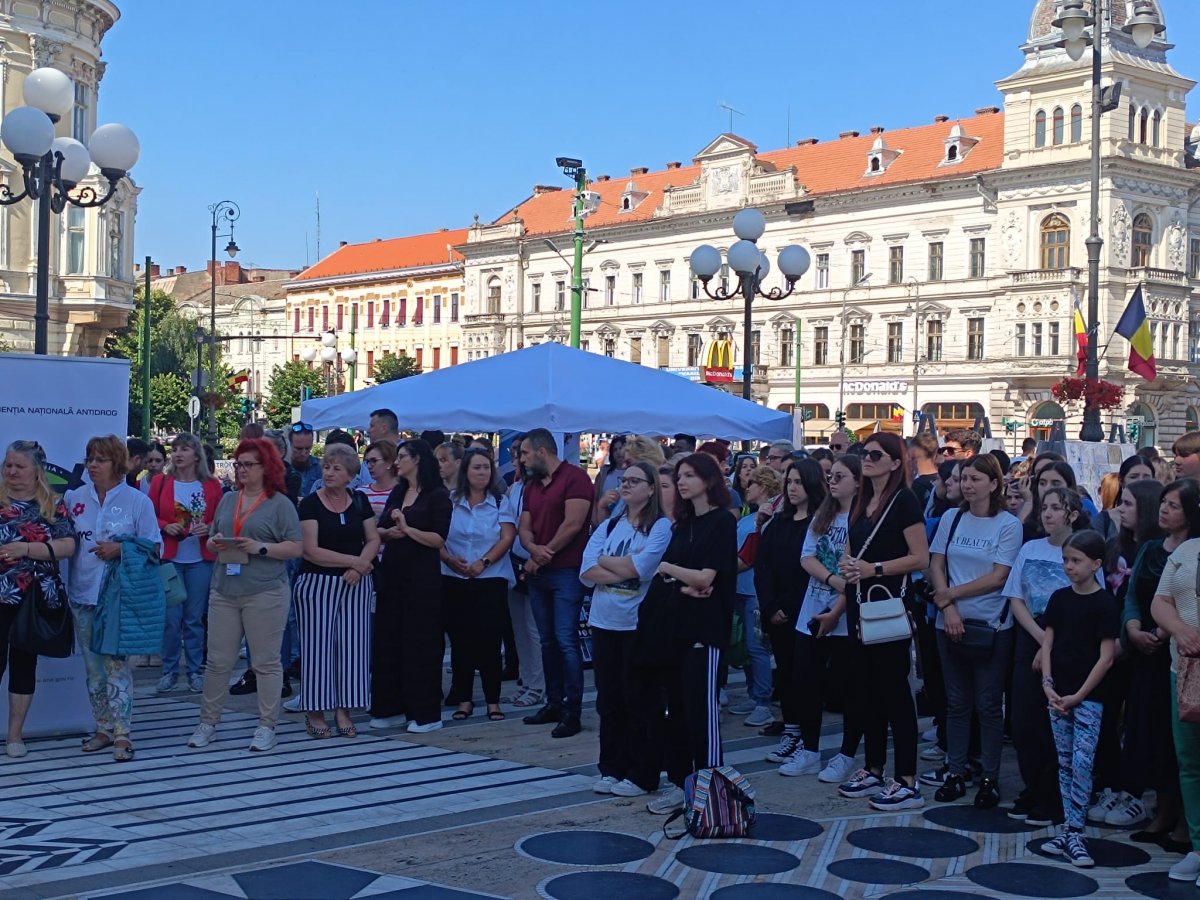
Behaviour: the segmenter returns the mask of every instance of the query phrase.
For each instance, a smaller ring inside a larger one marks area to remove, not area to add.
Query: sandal
[[[331,737],[331,732],[327,724],[322,723],[318,726],[313,724],[311,721],[306,719],[306,731],[309,736],[315,738],[322,739]]]
[[[506,718],[505,713],[500,709],[498,704],[489,704],[487,715],[488,720],[493,721],[501,721]]]
[[[347,738],[353,738],[357,737],[358,733],[354,724],[352,723],[347,726],[337,726],[336,730],[339,736]]]
[[[468,702],[468,703],[460,705],[458,709],[453,714],[451,719],[461,721],[467,719],[473,715],[474,707],[474,702]]]
[[[134,749],[129,739],[124,737],[116,739],[113,743],[113,760],[120,762],[131,761],[134,757]]]
[[[82,741],[82,751],[86,753],[93,753],[107,748],[113,744],[113,738],[109,735],[101,732],[97,732],[91,737]]]

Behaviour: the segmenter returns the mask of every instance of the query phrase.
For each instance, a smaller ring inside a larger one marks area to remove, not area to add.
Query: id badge
[[[241,564],[237,563],[228,563],[225,568],[227,576],[236,576],[240,575],[241,569]]]

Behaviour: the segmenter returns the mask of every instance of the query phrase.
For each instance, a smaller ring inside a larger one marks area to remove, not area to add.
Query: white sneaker
[[[1147,815],[1142,801],[1125,792],[1121,792],[1120,801],[1117,806],[1106,815],[1104,821],[1106,825],[1121,827],[1129,827],[1142,821]]]
[[[6,755],[11,758],[22,758],[26,756],[28,752],[26,745],[23,741],[12,741],[6,743],[5,747]]]
[[[750,698],[728,706],[728,710],[731,714],[740,715],[747,715],[755,711],[758,706],[757,702]]]
[[[1194,851],[1189,853],[1181,860],[1171,867],[1168,873],[1169,880],[1184,881],[1196,881],[1200,876],[1200,854]]]
[[[644,795],[649,792],[627,779],[623,779],[612,786],[611,793],[616,796],[627,797],[635,797]]]
[[[602,776],[593,783],[593,792],[597,794],[613,794],[613,786],[617,784],[619,780],[612,776]]]
[[[414,721],[410,721],[407,726],[407,733],[428,733],[443,728],[443,723],[440,719],[429,723],[419,724]]]
[[[263,752],[268,751],[275,747],[276,743],[276,738],[274,729],[263,726],[258,726],[255,730],[252,741],[249,747],[250,751],[256,751]]]
[[[818,773],[818,780],[823,783],[832,784],[840,784],[848,780],[856,769],[855,759],[839,753],[831,758],[824,768]]]
[[[1089,808],[1087,814],[1087,821],[1096,824],[1105,824],[1106,816],[1115,809],[1121,800],[1121,794],[1106,787],[1098,797],[1097,803]]]
[[[744,719],[743,724],[748,727],[762,727],[771,724],[774,720],[774,715],[769,706],[765,706],[759,705]]]
[[[946,754],[944,750],[939,747],[935,744],[921,750],[919,755],[921,760],[926,761],[933,761],[944,762],[946,758]]]
[[[402,727],[405,725],[406,719],[405,715],[398,715],[389,717],[374,717],[369,720],[368,725],[369,729],[375,729],[379,730]]]
[[[210,744],[215,735],[215,726],[207,724],[201,723],[196,728],[188,742],[187,746],[193,748],[202,748]]]
[[[779,767],[779,774],[785,776],[795,776],[818,773],[821,769],[820,753],[805,749],[799,749],[791,757]]]
[[[297,712],[302,710],[302,696],[298,691],[294,696],[283,701],[282,708],[290,712]]]
[[[921,733],[921,740],[927,742],[932,742],[936,743],[937,739],[937,727],[934,726]]]
[[[667,815],[682,808],[685,801],[684,791],[680,788],[673,786],[660,792],[658,796],[647,803],[648,812],[658,815]]]

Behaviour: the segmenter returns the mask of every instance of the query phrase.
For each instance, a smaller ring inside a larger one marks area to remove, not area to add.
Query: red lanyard
[[[240,537],[243,526],[248,519],[258,507],[263,503],[266,498],[266,493],[261,494],[246,513],[244,517],[241,514],[242,501],[243,497],[240,491],[234,512],[233,533],[234,537]]]

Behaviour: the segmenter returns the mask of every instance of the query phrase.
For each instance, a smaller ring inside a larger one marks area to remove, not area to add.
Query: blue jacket
[[[125,535],[114,538],[122,545],[122,556],[107,563],[100,589],[91,644],[92,651],[103,655],[122,656],[160,653],[165,619],[165,594],[158,570],[160,564],[157,544],[144,538]]]

